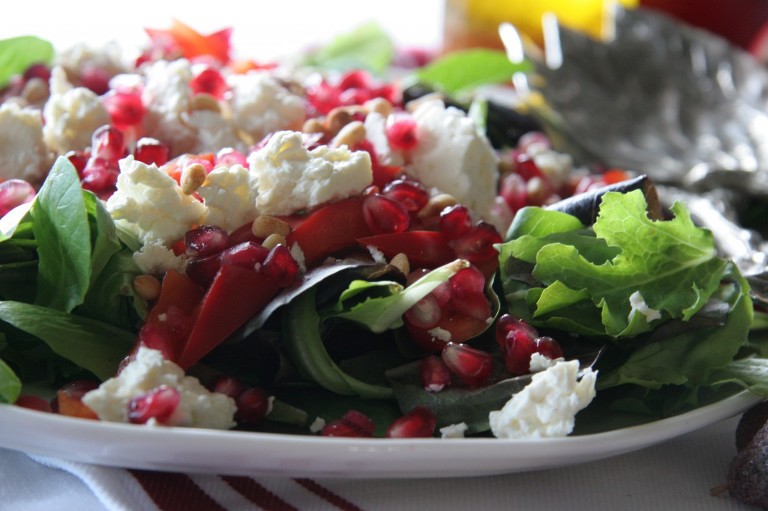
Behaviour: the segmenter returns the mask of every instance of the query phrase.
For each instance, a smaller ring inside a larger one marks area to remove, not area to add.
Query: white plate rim
[[[641,425],[593,434],[538,440],[503,440],[488,438],[446,439],[356,439],[164,427],[150,427],[93,421],[43,413],[7,405],[0,405],[0,447],[43,456],[112,467],[194,473],[214,473],[232,475],[267,475],[292,477],[391,478],[464,477],[529,471],[566,466],[605,458],[644,448],[691,432],[737,415],[762,399],[745,391],[717,402],[680,415]]]

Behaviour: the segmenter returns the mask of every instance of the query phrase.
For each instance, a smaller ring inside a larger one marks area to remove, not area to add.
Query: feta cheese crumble
[[[174,270],[180,273],[185,273],[187,265],[189,261],[189,257],[183,254],[177,256],[173,251],[157,241],[150,241],[142,246],[141,249],[133,254],[133,259],[136,264],[143,273],[153,275],[161,275],[170,270]]]
[[[462,422],[457,424],[453,424],[440,428],[441,438],[446,439],[460,438],[464,438],[468,427],[466,423]]]
[[[118,376],[106,380],[98,388],[83,395],[82,401],[98,415],[99,420],[128,423],[128,405],[131,400],[163,385],[178,389],[180,396],[179,406],[172,417],[173,422],[167,425],[216,429],[229,429],[235,426],[234,415],[236,411],[236,405],[233,399],[223,394],[208,391],[195,377],[185,376],[183,369],[172,362],[165,360],[159,351],[142,347],[138,351],[134,360],[123,369]],[[147,425],[157,424],[151,421]]]
[[[181,239],[192,226],[203,222],[206,214],[206,207],[192,196],[183,194],[177,182],[154,164],[148,165],[129,156],[119,161],[120,173],[117,179],[117,190],[107,201],[107,209],[117,224],[136,235],[142,243],[159,242],[167,245]]]
[[[366,151],[351,151],[345,146],[335,148],[320,146],[310,151],[304,147],[301,132],[283,131],[274,133],[264,147],[250,155],[248,161],[251,169],[258,179],[259,193],[256,206],[261,214],[272,215],[285,215],[331,202],[358,195],[373,182],[373,174],[370,156]]]
[[[513,439],[563,437],[571,433],[574,426],[576,413],[587,406],[596,394],[595,386],[597,373],[588,368],[579,379],[579,363],[576,359],[569,361],[559,361],[553,366],[543,371],[534,374],[530,383],[522,390],[514,395],[500,410],[490,412],[489,419],[492,432],[498,438],[509,438]]]
[[[245,224],[254,220],[258,215],[256,204],[258,192],[258,181],[253,173],[241,165],[236,164],[230,167],[220,166],[209,173],[206,181],[196,192],[202,197],[208,209],[205,223],[211,225],[217,225],[230,232]]]
[[[43,139],[43,122],[39,110],[30,108],[22,108],[16,104],[10,102],[0,105],[0,177],[3,181],[16,178],[34,182],[41,181],[46,175],[50,167],[50,158],[48,149]]]
[[[628,317],[628,321],[631,322],[636,314],[638,313],[644,316],[647,323],[649,323],[655,320],[661,319],[661,314],[659,311],[648,306],[641,294],[640,291],[636,291],[630,295],[629,300],[631,308]]]
[[[488,220],[497,194],[498,168],[498,158],[486,137],[479,133],[473,121],[462,111],[453,107],[446,108],[441,100],[429,100],[419,104],[413,113],[413,117],[417,124],[417,134],[419,143],[412,153],[411,164],[406,167],[406,172],[426,186],[435,188],[454,197],[476,215]]]

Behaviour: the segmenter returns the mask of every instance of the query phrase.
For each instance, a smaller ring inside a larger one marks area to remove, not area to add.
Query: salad
[[[746,388],[766,396],[764,348],[756,334],[764,306],[736,265],[717,253],[713,233],[696,225],[684,203],[661,204],[652,181],[625,170],[581,167],[553,146],[535,118],[519,105],[491,99],[481,91],[529,68],[489,49],[439,56],[396,48],[376,26],[365,26],[291,63],[233,59],[227,30],[205,36],[176,21],[169,30],[146,30],[151,41],[131,63],[121,49],[78,47],[56,54],[46,41],[32,37],[0,42],[0,213],[0,402],[83,418],[146,424],[360,437],[494,436],[504,438],[561,437],[628,413],[648,419],[675,414]],[[29,391],[43,387],[51,397]]]

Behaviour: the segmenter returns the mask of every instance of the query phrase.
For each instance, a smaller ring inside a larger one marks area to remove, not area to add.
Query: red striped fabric
[[[127,472],[134,477],[144,491],[161,511],[228,511],[200,487],[192,478],[185,474],[142,470],[131,470]],[[299,511],[299,509],[279,495],[270,490],[254,478],[239,476],[220,476],[216,479],[225,484],[235,492],[254,505],[267,511]],[[319,499],[341,511],[364,511],[360,507],[322,485],[311,479],[301,478],[293,481]]]

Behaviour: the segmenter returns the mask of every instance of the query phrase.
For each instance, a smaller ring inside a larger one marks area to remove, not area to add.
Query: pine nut
[[[30,79],[25,85],[22,91],[21,96],[31,104],[35,104],[44,102],[48,98],[49,94],[48,84],[40,78],[35,78]]]
[[[438,215],[447,207],[457,204],[458,202],[454,197],[448,194],[437,194],[429,199],[426,205],[419,211],[417,216],[420,218],[427,218]]]
[[[374,98],[365,102],[363,106],[369,112],[375,112],[387,118],[393,110],[393,105],[387,100],[383,98]]]
[[[346,125],[353,121],[353,115],[350,110],[340,107],[332,110],[325,119],[326,132],[331,136],[335,135]]]
[[[204,184],[207,179],[207,173],[205,167],[199,163],[192,163],[184,168],[181,175],[180,182],[182,192],[186,195],[190,195],[194,193]]]
[[[268,236],[262,243],[262,246],[271,250],[273,248],[280,244],[285,245],[287,244],[285,238],[279,234],[273,233]]]
[[[217,99],[209,94],[205,93],[200,93],[193,95],[190,101],[189,112],[205,110],[216,112],[221,112],[221,107]]]
[[[261,215],[254,220],[252,226],[252,232],[255,237],[260,238],[267,238],[273,234],[277,234],[285,238],[291,231],[291,226],[287,223],[275,217],[267,215]]]
[[[405,253],[398,253],[391,259],[389,264],[395,267],[404,275],[408,275],[410,272],[410,265],[408,257]]]
[[[312,118],[305,121],[302,127],[302,132],[307,133],[325,133],[325,128],[323,124],[318,118]]]
[[[365,127],[363,123],[359,121],[353,121],[342,128],[334,138],[331,144],[334,147],[339,147],[345,145],[348,147],[353,147],[357,145],[365,139],[366,133]]]
[[[134,277],[133,284],[134,290],[139,297],[147,301],[155,300],[160,295],[161,285],[160,280],[151,275],[146,274],[142,274]]]

